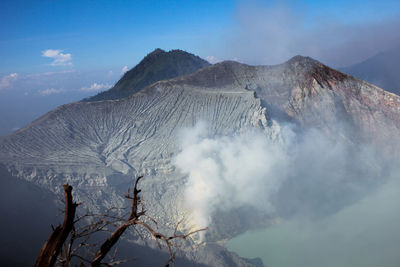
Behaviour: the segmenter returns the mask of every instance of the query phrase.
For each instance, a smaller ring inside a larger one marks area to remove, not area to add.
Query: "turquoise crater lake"
[[[249,231],[230,240],[226,245],[228,249],[237,253],[242,257],[251,258],[260,257],[266,267],[376,267],[380,266],[389,267],[400,267],[400,182],[389,182],[372,194],[356,203],[343,209],[336,214],[314,221],[303,219],[292,219],[264,229]]]

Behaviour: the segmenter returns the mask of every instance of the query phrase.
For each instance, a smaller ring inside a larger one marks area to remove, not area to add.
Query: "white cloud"
[[[61,50],[55,49],[57,50],[51,49],[49,49],[42,52],[42,56],[45,57],[52,58],[53,60],[53,62],[49,64],[53,66],[71,66],[72,64],[71,59],[72,61],[72,55],[69,53],[64,54]]]
[[[94,82],[91,86],[87,87],[83,87],[79,90],[81,91],[90,92],[95,91],[99,91],[101,90],[110,88],[112,86],[109,84],[103,84]]]
[[[39,91],[39,94],[43,96],[46,96],[56,94],[62,93],[65,90],[61,89],[60,89],[51,88],[47,89]]]
[[[207,56],[206,59],[209,63],[214,64],[222,61],[222,60],[214,56]]]
[[[122,74],[126,73],[129,69],[128,66],[125,65],[122,69],[121,71],[121,75]]]
[[[16,73],[12,73],[8,75],[2,77],[0,81],[0,90],[9,88],[10,87],[12,82],[18,79],[18,74]]]

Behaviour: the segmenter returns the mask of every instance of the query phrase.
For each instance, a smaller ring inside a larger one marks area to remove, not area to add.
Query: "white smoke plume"
[[[261,132],[253,131],[236,136],[208,137],[205,123],[199,123],[192,129],[186,129],[183,134],[183,150],[177,157],[175,162],[176,166],[189,176],[185,193],[186,203],[191,210],[198,225],[202,227],[209,225],[213,213],[218,208],[227,209],[248,204],[272,211],[273,208],[267,197],[278,190],[281,181],[280,177],[273,175],[278,169],[283,170],[287,161],[287,155],[282,151],[281,146],[267,139]],[[260,198],[261,191],[264,196]]]
[[[282,141],[271,140],[260,131],[255,130],[233,136],[208,136],[207,124],[201,123],[191,129],[187,129],[182,132],[182,150],[176,157],[175,164],[181,172],[188,175],[185,194],[185,203],[192,212],[196,224],[201,227],[207,226],[212,222],[212,218],[218,210],[228,211],[242,207],[252,207],[264,214],[277,215],[283,217],[298,216],[322,216],[333,213],[357,200],[382,180],[384,169],[374,157],[374,151],[367,147],[354,146],[335,140],[330,140],[317,130],[310,130],[305,133],[296,135],[290,126],[281,128]]]

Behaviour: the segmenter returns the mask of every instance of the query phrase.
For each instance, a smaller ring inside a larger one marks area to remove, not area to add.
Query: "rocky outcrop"
[[[266,107],[268,116],[281,122],[288,121],[296,124],[302,128],[317,127],[333,138],[340,138],[347,139],[352,142],[371,142],[380,147],[383,146],[389,149],[399,141],[400,119],[398,115],[400,110],[400,97],[366,82],[332,69],[308,57],[297,56],[283,64],[275,66],[250,66],[234,62],[223,62],[202,70],[186,79],[191,83],[199,83],[203,81],[211,88],[221,88],[233,86],[247,89],[255,92],[257,97],[261,100],[262,106]]]

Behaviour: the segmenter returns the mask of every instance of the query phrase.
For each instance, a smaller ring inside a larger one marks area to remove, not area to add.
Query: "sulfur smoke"
[[[188,174],[188,179],[185,192],[185,199],[188,206],[193,212],[196,223],[202,227],[206,226],[210,223],[212,214],[219,208],[227,210],[244,205],[249,205],[264,209],[272,212],[274,208],[268,197],[260,198],[260,194],[267,196],[277,192],[281,182],[281,178],[271,174],[286,169],[287,156],[282,150],[280,145],[269,140],[260,132],[254,130],[235,136],[228,136],[212,137],[207,135],[207,126],[203,123],[199,123],[192,129],[186,129],[182,135],[182,151],[176,158],[176,165],[183,173]]]
[[[275,140],[268,137],[262,131],[254,130],[231,136],[214,136],[209,134],[206,123],[200,123],[194,127],[182,131],[181,140],[182,149],[175,159],[175,164],[182,173],[186,174],[188,178],[185,189],[185,203],[192,214],[197,225],[201,227],[208,226],[219,210],[226,211],[237,210],[243,207],[252,207],[260,213],[283,218],[301,217],[320,218],[334,213],[355,202],[373,190],[385,180],[387,168],[376,157],[375,151],[371,147],[351,144],[328,138],[318,130],[312,129],[302,133],[296,133],[289,124],[281,128],[280,138]]]

